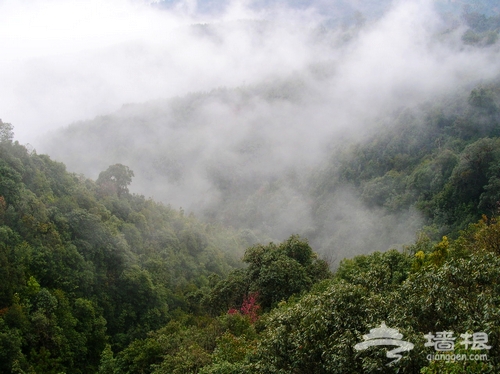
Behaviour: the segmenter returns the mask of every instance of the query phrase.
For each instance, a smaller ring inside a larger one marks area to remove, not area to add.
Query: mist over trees
[[[156,1],[101,0],[91,3],[33,0],[32,4],[0,1],[2,47],[0,112],[0,164],[0,373],[201,373],[498,373],[500,366],[500,304],[498,283],[500,264],[500,79],[499,8],[495,1],[322,1]],[[412,345],[391,364],[383,348],[355,349],[372,330],[384,326]],[[443,352],[430,343],[433,333],[455,336]],[[476,358],[439,360],[436,353]]]
[[[240,229],[250,229],[256,237],[283,240],[295,233],[307,236],[318,251],[335,262],[346,256],[384,249],[412,242],[417,231],[425,227],[433,238],[456,232],[485,214],[496,214],[496,137],[498,133],[499,84],[497,79],[465,84],[450,92],[374,117],[362,136],[327,125],[329,119],[320,119],[318,123],[305,122],[305,115],[312,115],[319,94],[304,74],[266,84],[230,89],[223,88],[179,98],[126,106],[116,113],[69,126],[51,139],[52,153],[80,172],[91,174],[94,168],[105,168],[104,160],[132,165],[137,177],[132,187],[158,199],[177,204],[201,217]],[[331,134],[326,141],[317,135]]]
[[[133,174],[125,165],[113,165],[103,172],[97,182],[67,172],[64,165],[53,161],[47,155],[39,155],[12,141],[12,125],[0,122],[1,131],[4,135],[0,144],[1,161],[0,202],[0,255],[2,278],[0,289],[0,332],[1,371],[28,370],[42,373],[66,371],[86,373],[96,371],[106,344],[122,349],[134,339],[146,336],[147,332],[158,329],[176,316],[191,312],[197,290],[209,285],[209,277],[225,275],[238,264],[238,256],[250,242],[232,230],[202,223],[178,210],[127,192],[125,188]],[[114,181],[113,188],[106,181]]]

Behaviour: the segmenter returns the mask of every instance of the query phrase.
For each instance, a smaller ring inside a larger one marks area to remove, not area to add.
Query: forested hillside
[[[199,309],[198,300],[203,289],[208,287],[212,278],[224,276],[239,265],[239,257],[254,238],[214,225],[209,225],[170,207],[127,192],[134,171],[123,165],[114,165],[102,172],[96,182],[79,175],[68,173],[63,164],[55,162],[45,155],[39,155],[12,141],[12,128],[10,124],[0,122],[0,322],[0,372],[61,373],[89,373],[97,370],[102,352],[108,343],[115,350],[121,350],[135,339],[144,338],[149,331],[159,329],[171,320]]]
[[[333,151],[331,160],[311,174],[313,205],[321,218],[321,207],[346,186],[367,205],[398,214],[411,208],[421,211],[428,225],[417,241],[402,251],[392,250],[343,260],[332,275],[326,262],[318,258],[306,239],[294,235],[278,244],[256,244],[258,239],[249,229],[240,232],[200,222],[196,218],[127,191],[135,172],[121,164],[110,165],[95,181],[65,171],[65,166],[13,142],[12,125],[1,123],[2,268],[0,335],[2,371],[45,373],[73,372],[124,373],[286,373],[290,372],[349,373],[401,372],[408,373],[497,373],[499,366],[498,348],[500,333],[499,264],[498,182],[498,84],[493,81],[462,90],[444,100],[403,109],[380,121],[384,124],[362,141]],[[426,333],[450,330],[456,334],[486,334],[488,341],[480,351],[471,351],[469,346],[454,345],[453,355],[482,353],[477,360],[448,362],[427,359],[436,352],[426,345]],[[354,350],[368,332],[384,323],[398,330],[414,347],[390,367],[384,349]],[[242,269],[236,258],[245,246]]]
[[[254,235],[282,240],[294,233],[307,236],[318,251],[336,261],[344,257],[412,242],[415,232],[425,227],[428,235],[437,240],[443,235],[455,235],[469,223],[477,221],[484,214],[491,216],[497,214],[499,194],[497,165],[500,157],[497,138],[500,134],[500,85],[497,80],[466,85],[449,94],[410,106],[401,107],[389,114],[376,118],[362,137],[345,136],[330,139],[330,151],[311,150],[310,159],[302,157],[304,144],[293,151],[293,143],[281,143],[279,137],[286,137],[291,129],[276,134],[276,119],[265,116],[267,127],[258,127],[259,116],[247,118],[250,108],[258,112],[265,102],[278,109],[290,105],[302,106],[310,88],[300,76],[281,82],[235,90],[222,89],[171,100],[124,108],[116,114],[73,125],[55,137],[51,144],[60,144],[52,151],[58,158],[67,160],[73,168],[92,173],[92,168],[106,160],[128,164],[132,169],[140,170],[138,188],[143,188],[157,198],[183,202],[205,220],[252,231]],[[217,120],[241,123],[237,134],[229,135],[233,125],[221,126],[223,138],[214,139],[208,134]],[[138,126],[144,131],[136,135]]]
[[[221,337],[211,356],[213,362],[197,372],[204,373],[465,373],[497,373],[500,367],[498,346],[500,335],[499,264],[499,222],[485,219],[469,227],[455,242],[446,238],[434,245],[423,237],[402,253],[395,250],[363,256],[343,261],[333,278],[316,284],[312,291],[300,298],[284,301],[254,324],[250,332],[232,332]],[[414,344],[412,349],[402,353],[398,361],[392,364],[389,356],[382,347],[372,347],[365,351],[353,349],[370,330],[380,326],[384,322],[392,328],[397,328],[405,340]],[[466,360],[462,358],[432,361],[428,356],[437,354],[424,335],[438,331],[450,331],[457,340],[447,353],[455,355],[478,353],[486,354],[487,360]],[[481,331],[488,335],[487,344],[479,351],[459,343],[461,334]],[[159,366],[154,373],[167,373]]]
[[[386,373],[425,374],[500,373],[500,10],[495,0],[317,1],[160,1],[97,0],[91,4],[34,0],[32,5],[0,1],[0,13],[6,14],[0,32],[12,36],[0,41],[5,56],[0,61],[0,111],[21,121],[15,129],[38,140],[31,145],[15,140],[12,124],[0,121],[0,374],[191,374]]]
[[[455,236],[470,223],[479,220],[482,215],[495,216],[499,213],[500,192],[498,182],[500,119],[500,85],[497,80],[462,90],[439,101],[426,102],[417,107],[398,110],[362,142],[336,148],[326,166],[316,175],[314,196],[320,196],[316,201],[317,226],[328,225],[328,205],[334,201],[338,190],[349,186],[367,206],[380,208],[384,211],[402,214],[415,209],[420,212],[427,234],[437,240],[443,235]]]
[[[258,239],[248,229],[240,232],[207,223],[127,191],[135,173],[125,165],[115,164],[100,173],[96,181],[65,171],[65,167],[12,141],[12,126],[2,123],[2,177],[0,187],[2,199],[2,268],[1,319],[2,370],[6,372],[191,373],[372,373],[379,372],[428,373],[496,373],[500,365],[497,347],[500,339],[499,258],[498,185],[499,85],[495,80],[458,91],[444,100],[402,109],[379,121],[383,124],[361,141],[333,150],[331,159],[313,173],[309,184],[319,222],[325,205],[344,187],[370,207],[398,214],[413,208],[422,212],[427,226],[417,241],[400,251],[392,250],[342,260],[332,275],[326,262],[318,258],[306,239],[295,235],[278,244],[255,244]],[[426,333],[450,330],[456,336],[481,332],[489,339],[480,351],[471,351],[469,346],[454,345],[452,355],[481,354],[485,359],[449,362],[429,359],[435,351],[426,345]],[[354,350],[368,332],[384,323],[398,330],[414,347],[390,367],[383,349]],[[242,269],[235,259],[245,246]]]

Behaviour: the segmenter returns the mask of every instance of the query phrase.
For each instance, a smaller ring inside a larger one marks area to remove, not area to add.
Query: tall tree
[[[126,166],[121,164],[114,164],[116,165],[109,166],[107,170],[100,173],[98,178],[96,182],[102,188],[106,191],[115,192],[119,197],[129,192],[128,187],[130,184],[134,175],[133,171]]]

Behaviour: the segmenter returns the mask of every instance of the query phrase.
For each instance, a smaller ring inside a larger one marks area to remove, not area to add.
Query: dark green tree
[[[310,289],[313,284],[323,279],[328,278],[331,274],[325,261],[318,259],[307,241],[293,234],[290,238],[278,245],[271,243],[267,245],[256,245],[247,249],[243,259],[249,265],[246,269],[233,271],[228,278],[220,281],[213,287],[208,297],[212,310],[220,310],[221,305],[238,309],[248,292],[258,294],[258,302],[264,310],[268,310],[282,300],[286,300],[293,295],[297,295]]]
[[[101,188],[107,192],[112,192],[116,193],[119,197],[129,192],[128,187],[130,184],[134,175],[133,171],[126,166],[121,164],[114,164],[116,165],[109,166],[107,170],[100,173],[98,178],[96,182]]]

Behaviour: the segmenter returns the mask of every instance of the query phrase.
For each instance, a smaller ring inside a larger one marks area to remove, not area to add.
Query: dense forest
[[[430,331],[482,332],[488,335],[487,347],[497,347],[500,342],[499,255],[500,223],[484,215],[478,222],[466,225],[465,218],[475,219],[483,205],[456,220],[460,226],[467,226],[455,239],[443,237],[437,243],[422,233],[418,240],[401,251],[393,250],[344,259],[332,274],[326,262],[318,258],[305,238],[292,236],[280,243],[257,244],[247,231],[240,232],[202,223],[194,217],[129,192],[127,187],[134,172],[122,164],[112,165],[94,181],[67,172],[63,164],[55,162],[12,141],[12,125],[1,123],[1,250],[0,337],[1,371],[7,373],[306,373],[358,373],[393,372],[418,373],[496,373],[500,365],[499,350],[480,351],[488,354],[488,361],[429,361],[425,358],[433,351],[424,345],[424,335]],[[399,330],[416,348],[404,354],[397,366],[386,366],[388,360],[380,350],[357,351],[353,348],[369,330],[383,322]],[[486,146],[485,159],[495,138],[472,139],[469,145],[462,145],[463,153]],[[482,178],[482,192],[489,191],[490,178]],[[457,197],[450,192],[440,195],[439,201]],[[456,344],[453,353],[458,355],[468,351]],[[242,254],[243,268],[235,257]],[[491,167],[477,168],[485,174]],[[450,164],[456,169],[460,160]]]
[[[87,373],[97,371],[103,349],[109,344],[119,351],[131,342],[163,326],[169,321],[191,313],[199,308],[198,301],[201,291],[239,265],[239,254],[255,239],[220,226],[204,224],[183,212],[130,193],[127,188],[134,172],[121,164],[111,166],[94,182],[80,175],[67,173],[63,164],[52,161],[48,156],[39,155],[12,141],[12,125],[1,122],[0,230],[1,234],[0,337],[0,372]]]
[[[432,32],[403,52],[427,60],[430,72],[411,80],[407,71],[375,79],[377,65],[355,65],[359,59],[378,57],[364,52],[379,48],[381,35],[387,45],[400,42],[387,24],[407,20],[405,11],[421,8],[397,8],[385,24],[382,16],[390,2],[383,0],[363,4],[370,12],[366,18],[348,1],[335,2],[350,18],[329,19],[305,31],[307,43],[328,52],[296,69],[248,83],[124,105],[115,112],[76,122],[50,133],[35,146],[20,144],[10,121],[0,121],[0,373],[35,374],[147,374],[180,374],[397,373],[420,374],[499,373],[500,365],[500,76],[496,70],[483,75],[474,72],[494,64],[500,52],[498,6],[492,1],[437,1],[443,17]],[[221,51],[229,30],[262,46],[280,30],[272,20],[240,19],[233,23],[193,24],[187,27],[199,45]],[[446,60],[461,59],[474,68],[458,68],[443,78],[436,75],[433,57],[450,69],[456,66]],[[175,8],[177,1],[159,1],[154,5],[162,10]],[[211,12],[216,2],[201,1],[202,12]],[[302,9],[304,1],[293,1],[294,9]],[[328,2],[319,2],[319,10],[330,8]],[[404,69],[411,60],[400,59]],[[432,75],[432,82],[417,82]]]

